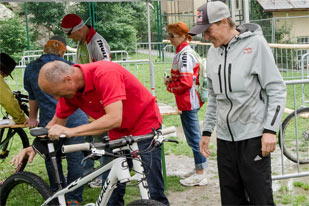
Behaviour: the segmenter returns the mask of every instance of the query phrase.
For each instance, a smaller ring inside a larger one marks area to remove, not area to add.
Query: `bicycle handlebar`
[[[154,144],[156,146],[160,146],[164,140],[166,142],[166,138],[162,136],[165,135],[173,133],[177,130],[176,129],[175,127],[170,127],[162,130],[162,135],[160,130],[149,134],[138,136],[128,136],[122,137],[118,139],[110,141],[106,143],[96,143],[90,144],[92,143],[86,143],[70,145],[66,145],[62,146],[62,152],[65,153],[73,152],[78,151],[89,151],[92,146],[96,148],[108,148],[106,147],[113,149],[132,144],[135,142],[139,142],[144,140],[149,139],[156,137]],[[179,143],[175,140],[167,140],[169,141]]]
[[[32,136],[36,136],[37,138],[37,136],[48,135],[48,129],[43,127],[36,127],[38,128],[34,128],[30,129],[30,133]]]
[[[48,135],[48,128],[41,127],[38,127],[30,129],[30,134],[33,136],[37,136],[35,137],[42,136]],[[62,138],[65,138],[65,135],[63,134],[58,137]]]

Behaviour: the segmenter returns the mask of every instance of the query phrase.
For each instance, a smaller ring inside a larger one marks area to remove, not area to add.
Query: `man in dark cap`
[[[27,65],[24,77],[24,88],[28,91],[29,95],[30,113],[29,118],[26,122],[29,126],[31,128],[38,126],[45,127],[52,119],[56,110],[57,100],[52,97],[41,90],[38,85],[38,76],[41,69],[46,63],[57,60],[60,61],[65,62],[72,65],[73,64],[63,59],[63,57],[66,51],[66,42],[64,38],[59,36],[54,36],[43,46],[44,53],[41,57]],[[62,159],[60,154],[57,154],[57,158],[58,168],[63,186],[67,183],[69,184],[83,175],[83,169],[81,162],[84,156],[82,152],[66,153],[66,158],[68,165],[68,175],[65,179],[63,172],[61,163]],[[67,120],[66,126],[73,127],[88,123],[88,119],[86,114],[80,110],[78,110]],[[79,205],[82,199],[83,186],[70,193],[66,196],[67,200],[67,205]],[[47,157],[45,161],[51,187],[54,192],[57,190],[52,164],[50,159]],[[21,152],[13,161],[17,160],[16,163],[19,164],[18,160],[22,160],[25,154],[29,155],[29,159],[31,162],[35,154],[35,152],[32,147],[28,147]],[[80,136],[68,139],[65,139],[64,144],[75,144],[84,142],[84,137]],[[39,115],[39,121],[37,120]]]
[[[4,53],[1,53],[0,56],[0,105],[11,115],[13,119],[16,124],[23,124],[26,120],[25,114],[24,113],[21,109],[18,103],[11,90],[4,80],[5,77],[10,76],[11,76],[12,78],[11,73],[14,69],[16,65],[15,61],[8,55]]]

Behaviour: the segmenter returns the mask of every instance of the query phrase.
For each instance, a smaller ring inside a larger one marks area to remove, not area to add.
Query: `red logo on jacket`
[[[246,54],[252,53],[252,48],[245,48],[243,53]]]

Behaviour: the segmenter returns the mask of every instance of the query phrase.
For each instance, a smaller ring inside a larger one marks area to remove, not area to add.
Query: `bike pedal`
[[[8,157],[9,151],[7,150],[3,150],[5,151],[2,151],[0,155],[0,159],[4,159],[4,158]]]

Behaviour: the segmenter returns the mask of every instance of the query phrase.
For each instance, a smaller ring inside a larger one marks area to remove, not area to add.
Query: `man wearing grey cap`
[[[264,38],[260,26],[255,24],[243,24],[236,28],[235,24],[230,17],[229,8],[223,3],[219,1],[207,3],[198,8],[197,24],[188,33],[192,35],[203,33],[205,40],[209,40],[213,45],[208,52],[207,59],[208,101],[203,127],[203,132],[200,147],[201,153],[206,157],[210,156],[209,143],[211,135],[216,125],[218,167],[222,205],[274,205],[272,190],[271,167],[270,153],[274,151],[276,146],[276,132],[280,125],[286,101],[286,90],[285,85],[276,65],[271,51]]]

